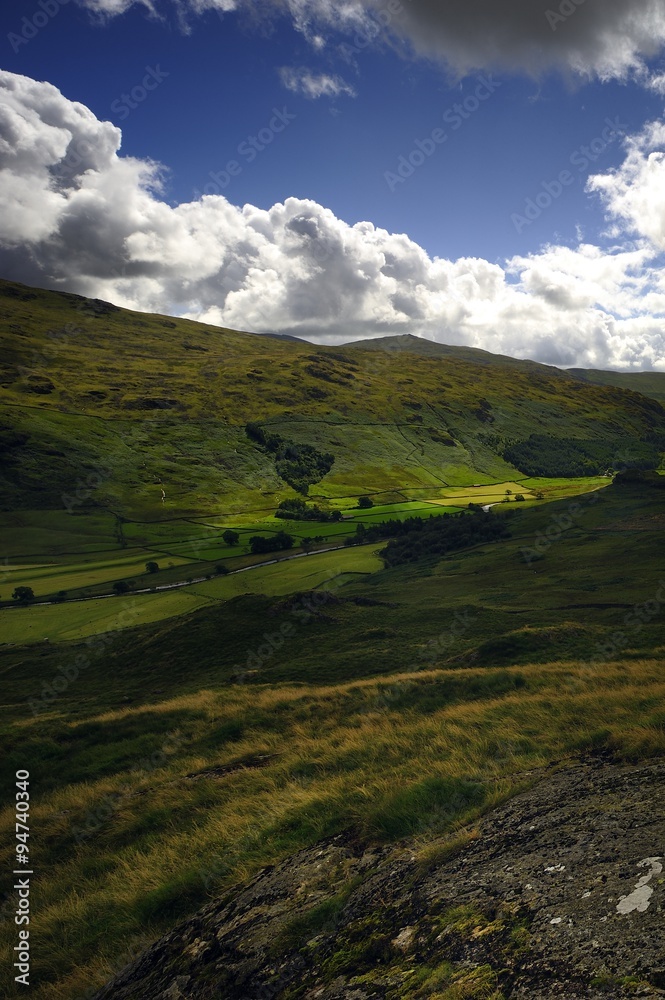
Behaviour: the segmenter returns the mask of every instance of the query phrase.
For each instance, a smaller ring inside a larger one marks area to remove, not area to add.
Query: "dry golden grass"
[[[172,734],[175,752],[164,754],[157,767],[115,774],[58,788],[35,803],[33,818],[35,860],[39,871],[34,902],[34,935],[39,940],[33,995],[40,1000],[69,1000],[103,981],[117,964],[117,958],[227,887],[252,875],[257,869],[334,830],[354,825],[369,836],[403,823],[404,807],[416,810],[412,829],[423,864],[435,864],[474,833],[460,829],[529,780],[523,773],[598,745],[628,757],[651,756],[665,751],[665,674],[661,660],[610,662],[592,670],[578,662],[493,670],[431,671],[320,688],[298,685],[208,690],[156,704],[104,713],[89,721],[112,725],[144,720],[147,713],[189,720]],[[480,783],[486,789],[481,803],[461,796],[451,809],[425,798],[408,798],[424,782]],[[488,684],[488,696],[436,706],[437,691],[459,680]],[[202,748],[208,731],[237,719],[255,719],[232,744]],[[187,779],[190,773],[258,757],[273,754],[264,767],[243,767],[217,778]],[[110,799],[114,805],[94,833],[77,844],[73,834]],[[499,676],[505,685],[520,678],[521,687],[493,695],[490,681]],[[14,943],[14,925],[4,925],[3,946],[8,953]],[[2,832],[13,830],[13,813],[3,811]],[[8,869],[11,855],[5,850],[1,861]]]

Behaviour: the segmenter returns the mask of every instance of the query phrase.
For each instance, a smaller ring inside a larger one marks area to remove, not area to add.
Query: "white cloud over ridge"
[[[253,18],[285,14],[319,49],[326,35],[336,32],[359,32],[369,39],[382,34],[405,42],[413,51],[441,62],[456,74],[463,75],[477,69],[501,69],[524,72],[537,76],[549,70],[603,79],[624,78],[630,75],[647,78],[646,61],[660,52],[665,44],[665,5],[662,0],[442,0],[257,0],[171,0],[183,16],[215,10],[223,14],[238,10]],[[165,10],[165,0],[78,0],[94,12],[115,16],[134,4]]]
[[[290,333],[328,344],[371,336],[406,333],[565,366],[665,369],[665,278],[657,263],[665,235],[665,185],[657,183],[665,167],[654,145],[665,133],[665,126],[654,124],[631,143],[622,169],[590,180],[618,221],[628,221],[641,237],[627,248],[607,252],[596,246],[548,247],[537,254],[511,259],[504,268],[479,258],[433,259],[407,235],[390,233],[366,221],[350,226],[313,200],[290,198],[265,210],[247,204],[240,209],[218,194],[173,207],[160,199],[158,164],[119,155],[121,132],[114,124],[100,121],[83,105],[67,100],[54,86],[0,71],[0,275],[27,283],[71,290],[141,310],[178,314],[242,330]]]

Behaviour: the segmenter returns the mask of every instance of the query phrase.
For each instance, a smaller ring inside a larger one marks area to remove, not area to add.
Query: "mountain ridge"
[[[310,446],[336,457],[333,467],[317,487],[317,495],[332,498],[360,492],[508,480],[518,475],[576,475],[624,462],[633,451],[640,462],[656,462],[665,445],[665,411],[658,401],[624,387],[595,384],[549,366],[408,338],[331,347],[222,329],[192,321],[134,312],[68,293],[34,289],[1,281],[0,445],[7,461],[0,482],[11,506],[54,507],[77,480],[101,476],[105,486],[95,494],[98,503],[119,511],[164,512],[161,495],[153,486],[164,484],[168,509],[188,512],[245,505],[258,488],[279,500],[293,495],[277,474],[269,456],[246,437],[244,426],[257,420],[298,447]],[[535,471],[533,455],[548,451],[548,437],[558,442],[542,471]],[[580,443],[567,465],[563,453],[572,441]],[[44,470],[55,488],[45,496]]]

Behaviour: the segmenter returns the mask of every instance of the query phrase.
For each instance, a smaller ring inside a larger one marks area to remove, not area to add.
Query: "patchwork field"
[[[161,559],[163,552],[145,550],[135,550],[120,558],[99,560],[91,558],[81,563],[70,564],[64,563],[35,566],[28,565],[14,566],[7,565],[4,570],[8,587],[13,587],[20,584],[32,586],[36,594],[54,594],[61,590],[82,589],[95,584],[115,581],[145,574],[146,561]],[[168,561],[171,566],[187,564],[187,560],[174,556]]]
[[[149,594],[124,598],[91,599],[68,602],[64,605],[56,604],[7,609],[2,618],[2,643],[21,644],[49,641],[53,642],[74,640],[129,627],[142,623],[154,622],[194,610],[206,603],[203,598],[186,592],[187,587],[160,594]]]
[[[0,574],[0,639],[6,633],[6,641],[16,641],[16,627],[12,622],[5,633],[1,603],[8,607],[15,586],[31,586],[37,600],[74,600],[112,593],[112,584],[128,580],[135,591],[173,585],[213,574],[220,562],[232,571],[256,560],[249,556],[249,539],[255,535],[269,536],[285,529],[294,537],[297,548],[304,539],[321,539],[315,543],[321,549],[353,535],[359,522],[367,527],[391,519],[402,520],[415,516],[424,518],[466,510],[470,503],[484,505],[515,501],[515,496],[522,495],[525,502],[538,502],[586,493],[607,485],[607,478],[569,480],[549,480],[537,479],[487,484],[470,489],[446,487],[436,491],[437,495],[376,505],[367,510],[359,509],[355,501],[339,501],[331,508],[341,510],[344,518],[340,522],[293,521],[275,517],[272,510],[259,520],[253,512],[244,516],[141,522],[124,519],[120,522],[96,513],[72,515],[56,511],[35,511],[17,515],[0,515],[9,543]],[[238,545],[227,545],[220,536],[228,527],[238,531]],[[146,562],[155,561],[160,569],[157,574],[147,573]]]
[[[376,554],[376,546],[362,546],[340,551],[315,553],[280,561],[276,564],[244,570],[227,576],[158,593],[136,594],[5,609],[0,620],[1,642],[14,644],[44,641],[56,642],[76,639],[182,615],[212,602],[229,600],[243,594],[286,595],[300,589],[313,590],[324,584],[331,584],[340,576],[350,579],[350,575],[371,573],[381,568],[383,564]]]

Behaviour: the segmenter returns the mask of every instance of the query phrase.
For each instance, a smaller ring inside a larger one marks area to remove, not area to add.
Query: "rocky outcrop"
[[[97,994],[96,1000],[325,1000],[507,998],[518,1000],[570,1000],[665,996],[665,761],[629,765],[593,760],[566,764],[533,775],[536,784],[486,816],[475,839],[460,840],[456,854],[444,845],[416,853],[411,845],[392,847],[361,846],[350,834],[337,836],[259,873],[253,881],[208,906],[160,940]]]

